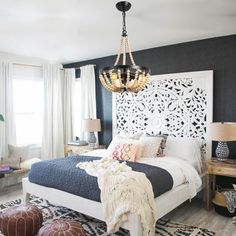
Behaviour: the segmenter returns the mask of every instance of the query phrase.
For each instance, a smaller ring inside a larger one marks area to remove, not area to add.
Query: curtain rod
[[[11,63],[14,65],[24,66],[37,67],[42,67],[42,65],[35,65],[31,64],[17,63]]]
[[[34,67],[41,68],[44,66],[40,65],[31,64],[17,63],[11,63],[14,65],[23,66]],[[60,70],[64,70],[64,68],[60,68]]]
[[[35,67],[42,68],[42,65],[29,64],[19,63],[12,63],[15,65],[24,66]],[[70,69],[74,68],[72,67],[70,68],[61,68],[61,70]],[[81,67],[76,67],[73,69],[81,69],[82,65]],[[97,66],[94,64],[89,64],[91,65],[95,67]]]
[[[76,67],[66,68],[63,69],[81,69],[81,67],[84,67],[82,66],[80,67]],[[91,65],[95,67],[97,66],[94,64],[89,64],[87,65]]]

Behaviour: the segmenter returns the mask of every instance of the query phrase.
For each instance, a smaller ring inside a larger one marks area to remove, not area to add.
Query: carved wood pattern
[[[212,101],[209,100],[209,93],[212,93],[212,76],[207,76],[206,72],[203,72],[202,76],[199,76],[201,72],[191,72],[185,73],[152,76],[151,81],[145,90],[137,93],[124,92],[115,95],[114,113],[115,127],[116,133],[124,132],[133,133],[141,131],[145,131],[152,134],[160,133],[180,137],[190,137],[206,139],[207,135],[207,126],[209,122],[211,122],[212,117],[207,117],[212,106]]]

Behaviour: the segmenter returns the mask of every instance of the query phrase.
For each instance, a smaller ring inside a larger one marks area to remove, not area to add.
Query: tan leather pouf
[[[43,219],[42,212],[35,206],[31,204],[23,204],[19,206],[12,207],[6,210],[1,214],[0,215],[0,231],[6,236],[32,236],[36,234],[42,225]]]
[[[86,236],[86,234],[83,228],[80,223],[74,221],[62,219],[57,219],[59,220],[55,220],[50,223],[45,224],[40,230],[38,234],[38,236]]]

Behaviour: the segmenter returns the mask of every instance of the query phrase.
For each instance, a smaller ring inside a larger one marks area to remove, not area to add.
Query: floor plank
[[[217,236],[236,236],[236,226],[232,224],[232,218],[225,217],[218,214],[213,209],[210,211],[206,211],[200,199],[194,199],[191,203],[187,202],[183,204],[164,217],[172,220],[177,222],[195,226],[209,229],[217,233]],[[1,192],[0,193],[0,204],[9,201],[21,198],[22,200],[22,190],[21,185],[15,185],[8,188]]]
[[[236,227],[232,222],[232,218],[222,216],[217,213],[212,209],[208,212],[204,207],[202,201],[199,199],[194,199],[191,203],[187,202],[183,204],[174,210],[166,216],[165,217],[174,221],[203,228],[206,228],[213,231],[217,233],[217,236],[236,236]]]

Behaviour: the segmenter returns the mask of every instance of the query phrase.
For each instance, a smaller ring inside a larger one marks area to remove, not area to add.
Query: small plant
[[[0,114],[0,121],[4,121],[4,119],[2,114]]]

